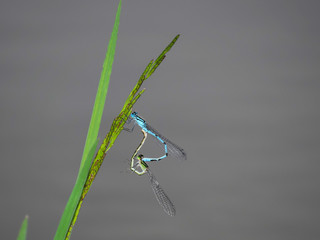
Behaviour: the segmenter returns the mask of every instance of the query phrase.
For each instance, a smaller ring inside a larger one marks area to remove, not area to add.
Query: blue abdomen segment
[[[143,161],[159,161],[167,157],[168,155],[167,145],[165,141],[163,140],[157,135],[153,132],[149,131],[145,131],[148,133],[153,136],[160,142],[164,145],[165,155],[161,156],[163,157],[157,158],[143,158]]]
[[[186,160],[186,154],[184,150],[180,147],[165,137],[160,134],[160,133],[145,122],[146,121],[139,116],[138,116],[136,112],[131,113],[131,118],[136,121],[134,122],[137,124],[146,132],[156,138],[158,142],[164,146],[165,154],[162,156],[158,158],[144,158],[141,160],[146,161],[158,161],[163,159],[167,157],[168,156],[172,156],[179,159]]]

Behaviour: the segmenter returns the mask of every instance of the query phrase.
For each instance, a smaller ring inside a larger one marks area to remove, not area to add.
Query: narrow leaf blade
[[[20,228],[19,234],[18,235],[17,240],[26,240],[27,233],[28,223],[28,218],[29,218],[27,214],[24,219]]]
[[[67,232],[70,236],[71,230],[71,226],[77,210],[83,190],[91,165],[94,154],[98,143],[97,138],[100,126],[103,111],[109,83],[112,68],[116,45],[117,40],[118,28],[120,20],[121,4],[121,0],[120,0],[111,37],[109,43],[108,48],[105,59],[103,64],[103,68],[97,92],[93,110],[85,144],[77,180],[61,218],[59,225],[54,238],[55,240],[59,240],[67,238]]]

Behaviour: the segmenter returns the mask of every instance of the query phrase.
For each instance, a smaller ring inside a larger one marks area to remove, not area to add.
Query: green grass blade
[[[79,173],[75,185],[71,194],[68,201],[61,219],[54,239],[69,239],[70,236],[78,213],[79,206],[81,206],[81,198],[82,194],[88,174],[89,171],[91,166],[91,162],[88,163],[90,164],[85,164],[81,171]],[[98,139],[96,139],[96,141],[92,146],[86,158],[90,160],[93,159],[98,143]],[[59,228],[61,224],[61,231]]]
[[[146,75],[149,71],[152,66],[153,62],[153,60],[151,60],[140,77],[140,78],[137,83],[136,85],[131,92],[128,97],[124,105],[124,109],[126,107],[128,103],[132,100],[137,92],[140,88],[142,84],[146,78]]]
[[[147,77],[146,78],[150,77],[152,74],[157,68],[164,59],[166,55],[165,54],[170,51],[173,46],[180,36],[180,34],[176,35],[175,37],[167,46],[154,62],[154,65],[153,63],[152,67],[147,75]]]
[[[120,20],[121,4],[121,0],[120,0],[111,37],[109,43],[105,59],[97,92],[93,110],[85,144],[77,180],[64,211],[54,238],[56,240],[60,240],[69,238],[74,223],[78,212],[79,206],[81,206],[80,200],[82,195],[85,184],[88,176],[92,161],[98,142],[97,138],[99,130],[109,83],[116,46],[119,22]]]
[[[120,20],[121,6],[121,0],[120,0],[117,12],[113,29],[109,43],[108,48],[105,59],[103,64],[103,68],[100,79],[98,89],[94,106],[90,123],[86,141],[86,145],[91,146],[96,139],[98,135],[99,129],[104,108],[105,101],[108,89],[112,68],[115,53],[119,24]],[[82,159],[80,170],[84,163]],[[89,150],[88,149],[85,145],[85,150]],[[83,155],[85,156],[86,152],[84,151]]]
[[[26,215],[24,219],[20,228],[19,234],[18,235],[17,240],[26,240],[27,231],[28,225],[28,215]]]

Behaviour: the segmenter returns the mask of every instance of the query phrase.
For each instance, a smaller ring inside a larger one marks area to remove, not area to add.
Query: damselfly
[[[149,177],[152,189],[158,202],[163,208],[166,213],[171,216],[175,216],[175,208],[173,204],[158,182],[155,177],[150,170],[149,167],[143,159],[143,155],[142,154],[138,155],[138,153],[140,149],[143,145],[147,137],[147,132],[142,129],[143,137],[143,138],[139,145],[135,151],[131,159],[131,170],[138,174],[138,175],[142,175],[146,173]]]
[[[139,116],[138,116],[137,112],[133,112],[130,116],[129,121],[134,120],[134,124],[132,128],[128,131],[133,131],[135,124],[139,125],[142,130],[156,138],[164,147],[165,153],[164,155],[158,158],[150,158],[142,157],[143,162],[150,161],[157,161],[161,160],[165,158],[169,155],[170,156],[177,157],[175,158],[186,160],[186,154],[184,150],[180,147],[165,137],[161,135],[158,131],[151,127],[144,119]]]

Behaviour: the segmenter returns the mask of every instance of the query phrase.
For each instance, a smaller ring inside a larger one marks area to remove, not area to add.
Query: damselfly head
[[[131,170],[136,173],[136,174],[141,175],[145,174],[147,172],[148,166],[143,160],[140,160],[144,157],[143,156],[141,153],[140,155],[133,159],[131,165]]]
[[[132,114],[131,112],[131,117],[134,118],[137,116],[137,112],[133,112]]]
[[[143,154],[139,154],[137,157],[138,160],[142,160],[144,156]]]

